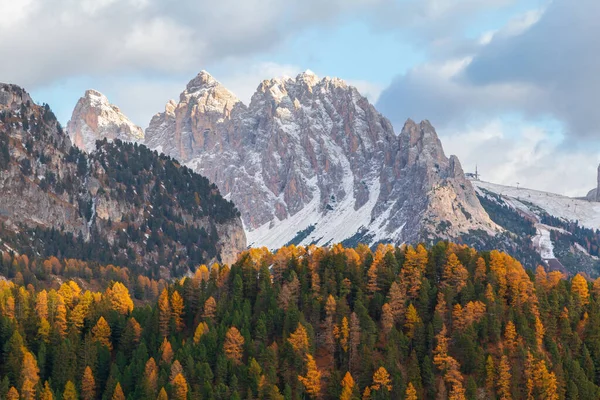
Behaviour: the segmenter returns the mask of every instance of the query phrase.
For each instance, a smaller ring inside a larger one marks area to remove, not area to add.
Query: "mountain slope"
[[[379,241],[401,242],[455,237],[472,230],[480,230],[492,235],[500,229],[487,217],[455,157],[446,157],[433,127],[426,120],[418,124],[408,120],[399,137],[394,134],[392,126],[355,88],[336,78],[320,79],[308,71],[294,78],[281,78],[262,81],[247,107],[204,70],[188,84],[178,103],[170,101],[163,112],[155,115],[146,131],[146,145],[179,160],[210,179],[240,210],[250,244],[277,248],[289,242],[300,244],[321,244],[362,241],[373,244]]]
[[[112,144],[104,140],[96,151],[88,155],[75,148],[48,106],[37,107],[25,91],[17,86],[0,84],[0,237],[10,248],[35,254],[64,256],[68,254],[75,258],[88,259],[135,268],[153,269],[157,274],[184,272],[198,264],[216,259],[231,263],[237,252],[245,248],[245,237],[239,215],[232,203],[222,198],[216,187],[204,178],[164,156],[159,156],[145,147],[115,140]]]
[[[117,139],[134,142],[143,142],[144,137],[144,133],[142,129],[131,122],[120,110],[117,106],[111,104],[105,96],[99,92],[94,90],[87,90],[82,98],[80,98],[74,109],[71,119],[67,124],[66,129],[71,139],[72,143],[82,150],[88,152],[92,152],[96,147],[96,141],[106,138],[110,141]]]

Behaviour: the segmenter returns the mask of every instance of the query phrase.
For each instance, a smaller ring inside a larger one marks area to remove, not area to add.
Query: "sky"
[[[600,90],[600,24],[596,24],[600,3],[595,0],[135,0],[0,0],[0,81],[18,84],[26,88],[38,103],[48,103],[65,125],[79,97],[90,87],[102,92],[134,122],[145,129],[154,114],[163,110],[168,99],[177,99],[187,82],[201,70],[207,70],[246,103],[262,80],[284,75],[293,76],[309,68],[320,76],[337,76],[357,87],[400,132],[407,118],[430,120],[437,130],[447,154],[457,154],[466,172],[478,168],[484,180],[577,196],[582,196],[596,185],[597,166],[600,161],[600,114],[596,97]]]

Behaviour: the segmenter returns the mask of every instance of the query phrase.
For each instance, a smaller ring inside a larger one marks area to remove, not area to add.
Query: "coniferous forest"
[[[600,281],[588,282],[581,274],[566,280],[560,272],[526,271],[517,260],[497,251],[480,253],[469,247],[441,242],[430,248],[379,246],[374,252],[364,245],[352,248],[285,247],[273,254],[265,249],[249,249],[232,265],[198,266],[194,275],[175,282],[133,276],[128,269],[111,266],[91,267],[78,260],[35,259],[3,253],[1,268],[12,280],[0,282],[0,342],[2,346],[0,369],[0,398],[7,399],[436,399],[594,399],[600,397]]]

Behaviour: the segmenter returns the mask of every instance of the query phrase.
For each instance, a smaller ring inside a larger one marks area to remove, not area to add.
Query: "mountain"
[[[586,199],[591,201],[600,202],[600,164],[598,167],[597,180],[597,182],[596,187],[589,192],[586,197]]]
[[[533,248],[539,253],[541,260],[553,269],[558,269],[571,274],[582,272],[594,277],[600,276],[600,203],[593,201],[519,187],[519,188],[495,184],[478,180],[471,181],[476,188],[481,203],[494,221],[515,236],[528,237]]]
[[[110,141],[117,139],[130,142],[143,142],[144,138],[144,133],[142,129],[131,122],[121,111],[117,106],[111,104],[105,96],[99,92],[94,90],[87,90],[82,98],[80,98],[75,107],[70,120],[67,124],[66,129],[71,139],[72,143],[85,152],[92,152],[96,147],[96,141],[106,138]]]
[[[153,152],[141,145],[123,142],[117,138],[111,143],[104,139],[94,153],[86,154],[73,145],[48,106],[37,106],[22,88],[12,85],[0,84],[0,239],[5,248],[28,254],[78,258],[124,266],[154,270],[155,274],[183,273],[199,264],[216,260],[231,263],[239,251],[247,247],[240,216],[233,204],[222,197],[214,184],[171,159]]]
[[[145,133],[146,144],[151,148],[175,158],[208,178],[239,208],[250,245],[277,248],[287,243],[303,244],[356,243],[360,241],[372,244],[382,241],[399,242],[457,237],[473,230],[492,235],[501,230],[489,218],[481,206],[456,157],[446,158],[435,130],[427,120],[417,124],[409,119],[399,135],[395,134],[391,124],[355,88],[336,78],[319,78],[309,70],[293,78],[279,78],[262,81],[247,107],[209,74],[203,71],[190,81],[177,102],[169,100],[164,111],[155,115]]]

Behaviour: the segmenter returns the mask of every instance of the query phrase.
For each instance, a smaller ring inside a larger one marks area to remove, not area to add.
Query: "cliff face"
[[[124,141],[137,142],[143,142],[144,138],[144,134],[142,129],[131,122],[121,111],[117,106],[111,104],[103,94],[94,90],[88,90],[78,102],[67,125],[66,129],[71,139],[72,143],[82,150],[88,152],[95,150],[97,140],[101,140],[105,138],[110,141],[117,139]]]
[[[154,116],[146,132],[146,145],[176,158],[211,180],[239,208],[250,243],[275,248],[289,242],[327,244],[351,239],[374,243],[378,241],[398,242],[437,237],[453,237],[477,228],[493,234],[498,228],[482,209],[469,182],[465,179],[456,157],[447,158],[433,127],[425,121],[418,125],[409,120],[400,135],[396,136],[391,125],[355,88],[336,78],[320,79],[308,70],[294,79],[282,78],[262,81],[247,107],[205,71],[190,82],[177,103],[170,101],[163,112]]]
[[[58,247],[61,253],[125,266],[158,269],[163,274],[182,273],[200,263],[218,259],[231,264],[239,251],[246,249],[245,236],[239,215],[232,203],[222,198],[216,187],[204,178],[166,157],[157,155],[144,146],[123,142],[117,136],[112,143],[105,139],[94,153],[86,154],[72,145],[68,135],[62,130],[50,108],[36,106],[27,93],[17,86],[0,84],[0,220],[3,224],[0,237],[18,251],[30,251],[39,254],[53,254]]]

